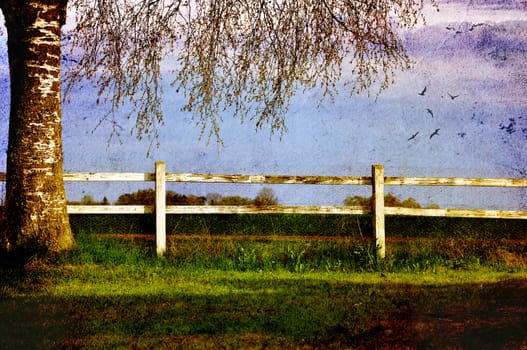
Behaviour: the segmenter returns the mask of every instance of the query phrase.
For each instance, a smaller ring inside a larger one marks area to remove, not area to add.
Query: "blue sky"
[[[384,164],[386,176],[513,177],[525,178],[527,171],[527,4],[519,1],[440,1],[440,12],[427,9],[427,24],[404,34],[406,45],[415,65],[408,71],[398,73],[396,83],[376,99],[365,95],[351,96],[343,88],[333,103],[326,100],[317,108],[321,92],[316,90],[297,95],[293,100],[286,120],[289,131],[280,139],[265,129],[256,133],[250,123],[242,124],[226,115],[222,129],[224,148],[199,139],[199,132],[189,114],[179,111],[184,101],[167,86],[164,101],[165,124],[160,133],[160,145],[147,157],[148,141],[140,142],[127,134],[132,125],[124,121],[122,142],[108,142],[109,128],[105,123],[95,130],[105,107],[95,105],[95,90],[87,86],[78,86],[63,110],[65,171],[153,171],[154,160],[165,160],[168,172],[257,173],[304,175],[369,175],[372,163]],[[404,198],[412,196],[422,204],[437,203],[443,207],[517,209],[527,209],[526,189],[422,188],[394,187],[386,189]],[[301,186],[280,185],[273,188],[281,203],[306,205],[341,204],[347,195],[367,195],[370,189],[361,187]],[[86,193],[98,199],[107,196],[112,201],[121,193],[153,185],[87,184],[67,184],[69,199],[78,199]],[[254,197],[262,186],[240,185],[201,185],[171,184],[168,188],[179,192],[203,195],[214,192]],[[0,109],[0,150],[5,151],[7,142],[8,78],[4,34],[0,41]],[[5,156],[0,162],[0,167],[5,167]],[[424,96],[417,94],[427,87]],[[429,138],[437,128],[438,134]]]

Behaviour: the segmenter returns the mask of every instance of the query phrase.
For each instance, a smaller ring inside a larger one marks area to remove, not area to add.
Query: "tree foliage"
[[[126,104],[134,106],[129,115],[136,117],[135,132],[137,137],[158,135],[156,125],[163,123],[161,100],[162,59],[169,56],[176,61],[172,82],[177,92],[183,94],[187,103],[181,108],[191,112],[203,135],[220,139],[220,126],[224,112],[254,122],[257,129],[269,124],[272,133],[287,130],[284,118],[291,98],[297,91],[320,88],[331,97],[337,90],[337,83],[345,73],[347,86],[352,94],[375,87],[382,91],[393,81],[395,71],[411,64],[399,37],[400,29],[414,26],[422,17],[423,0],[378,0],[374,1],[352,0],[171,0],[130,1],[120,0],[70,0],[71,7],[75,9],[76,21],[72,51],[79,55],[80,63],[72,67],[68,75],[68,89],[81,80],[88,79],[99,88],[99,97],[111,105],[107,117],[116,125],[117,109]]]

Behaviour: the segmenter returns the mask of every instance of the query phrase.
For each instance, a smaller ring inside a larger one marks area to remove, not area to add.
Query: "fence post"
[[[377,251],[377,255],[380,259],[385,257],[385,228],[384,205],[384,169],[382,165],[372,165],[372,201],[373,231]]]
[[[160,161],[156,161],[155,166],[155,217],[156,239],[156,247],[157,255],[160,256],[164,254],[166,250],[166,190],[165,177],[166,167],[164,162]]]

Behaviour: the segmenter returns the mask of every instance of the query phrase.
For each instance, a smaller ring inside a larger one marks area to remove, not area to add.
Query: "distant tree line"
[[[147,189],[145,190],[140,190],[136,192],[124,194],[120,195],[115,203],[117,205],[153,205],[155,202],[155,190],[151,189]],[[206,198],[202,196],[180,194],[173,191],[166,191],[166,205],[205,205]]]
[[[242,197],[237,195],[231,196],[224,196],[217,192],[209,193],[205,196],[197,196],[192,194],[186,195],[171,191],[166,191],[166,205],[230,205],[234,206],[251,205],[263,206],[266,205],[278,205],[279,202],[272,188],[264,187],[259,192],[255,198]],[[151,189],[146,189],[120,195],[114,205],[153,205],[155,201],[155,190]],[[418,208],[423,208],[421,204],[411,197],[401,200],[391,192],[385,195],[385,206],[395,207]],[[346,197],[343,202],[345,206],[371,206],[372,197],[366,197],[356,195]],[[101,201],[97,201],[90,195],[84,195],[80,201],[76,202],[67,202],[70,204],[93,205],[111,205],[110,201],[105,196]],[[438,204],[432,204],[424,208],[439,208]]]
[[[384,205],[390,207],[420,208],[423,208],[414,198],[410,197],[404,200],[397,198],[394,194],[390,192],[384,196]],[[344,199],[344,205],[349,206],[371,206],[372,202],[372,197],[364,197],[357,195],[353,196],[349,196]],[[438,209],[440,206],[434,203],[425,208],[434,209]]]
[[[238,196],[224,196],[218,193],[210,193],[205,196],[197,196],[192,194],[186,195],[171,191],[166,191],[166,205],[256,205],[260,206],[267,205],[279,205],[278,199],[271,188],[263,187],[254,199]],[[146,189],[120,195],[114,205],[153,205],[155,202],[155,190],[151,189]],[[105,196],[101,202],[96,200],[90,195],[84,195],[80,201],[68,202],[69,204],[92,205],[110,205],[109,200]]]

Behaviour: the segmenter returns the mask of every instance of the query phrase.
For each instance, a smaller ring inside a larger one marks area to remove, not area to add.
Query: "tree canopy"
[[[140,1],[70,0],[70,6],[75,9],[76,19],[72,52],[79,54],[79,64],[73,66],[68,75],[68,90],[77,82],[87,79],[99,88],[99,98],[110,105],[107,117],[115,126],[119,107],[129,103],[132,107],[129,117],[136,118],[135,133],[138,138],[158,136],[156,126],[163,123],[161,78],[163,74],[162,59],[168,56],[174,61],[172,83],[177,93],[182,94],[187,102],[181,109],[191,112],[204,137],[221,140],[220,127],[224,114],[231,114],[243,121],[249,118],[258,130],[268,125],[272,133],[286,131],[285,117],[290,100],[295,93],[318,87],[330,100],[337,91],[337,84],[346,69],[346,85],[351,94],[371,89],[382,90],[393,81],[395,71],[409,66],[410,62],[399,37],[400,29],[414,26],[422,17],[423,0],[381,0],[373,1],[351,0],[216,0],[170,1],[160,0]]]

